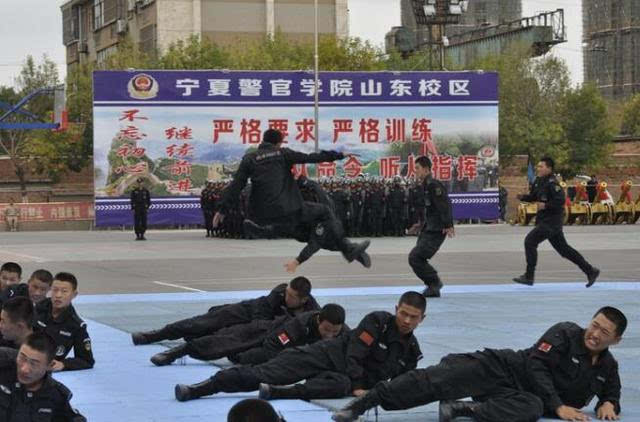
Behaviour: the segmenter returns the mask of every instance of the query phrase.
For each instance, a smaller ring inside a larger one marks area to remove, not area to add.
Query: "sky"
[[[31,55],[38,59],[47,54],[58,66],[61,77],[65,76],[65,50],[62,44],[62,28],[60,6],[66,0],[0,0],[0,15],[4,19],[0,29],[0,85],[14,85],[14,81],[27,55]],[[581,0],[523,0],[523,16],[531,16],[541,11],[550,11],[560,8],[565,8],[565,24],[567,31],[568,42],[554,47],[551,53],[566,60],[574,83],[582,83],[583,75],[581,45]],[[350,35],[355,36],[371,41],[374,45],[383,46],[385,33],[393,26],[400,26],[400,0],[349,0],[350,20]]]

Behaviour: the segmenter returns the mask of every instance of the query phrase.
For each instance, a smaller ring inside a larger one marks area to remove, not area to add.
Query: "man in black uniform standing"
[[[349,262],[357,258],[369,245],[363,242],[352,247],[344,235],[344,231],[336,217],[326,205],[303,201],[300,190],[291,172],[292,166],[296,164],[329,162],[346,158],[343,153],[335,151],[321,151],[317,153],[306,154],[282,147],[283,136],[280,131],[269,129],[264,132],[263,141],[255,151],[248,152],[243,158],[231,184],[224,192],[221,201],[221,208],[214,217],[214,228],[221,222],[250,178],[252,183],[249,205],[249,217],[255,221],[245,220],[245,230],[255,237],[260,237],[264,230],[263,226],[273,225],[276,229],[268,228],[269,234],[274,230],[283,235],[290,235],[297,225],[311,223],[324,223],[325,227],[333,233],[340,250]]]
[[[17,352],[11,349],[0,349],[0,421],[22,422],[45,421],[86,422],[86,418],[71,407],[70,402],[72,394],[63,384],[53,379],[50,372],[54,359],[56,346],[51,338],[42,333],[36,333],[29,336]]]
[[[272,320],[279,316],[287,314],[293,316],[299,313],[318,310],[319,306],[311,294],[311,284],[306,277],[295,277],[289,284],[283,283],[278,285],[267,295],[233,304],[229,304],[211,307],[207,313],[169,324],[159,330],[132,333],[132,341],[134,345],[149,344],[163,340],[183,338],[187,340],[196,338],[211,334],[223,328],[239,324],[245,324],[255,320]]]
[[[379,405],[388,410],[407,409],[440,400],[440,422],[449,422],[458,417],[469,417],[480,422],[533,422],[544,416],[574,421],[586,421],[590,418],[580,410],[597,395],[598,399],[595,409],[598,418],[602,420],[617,420],[620,413],[620,381],[617,362],[607,348],[618,343],[627,326],[627,319],[621,311],[612,307],[604,307],[597,311],[586,330],[571,322],[562,322],[551,327],[533,347],[521,351],[488,349],[473,353],[448,355],[437,365],[409,372],[388,382],[379,383],[363,397],[356,399],[334,415],[333,420],[340,422],[353,422],[368,409]],[[475,401],[454,401],[471,396]]]
[[[213,198],[214,193],[213,190],[213,182],[207,182],[206,186],[201,192],[200,204],[203,214],[204,222],[206,230],[206,237],[213,237],[213,219],[215,204]]]
[[[144,180],[138,177],[136,186],[131,193],[131,207],[134,212],[134,228],[136,236],[136,240],[147,240],[144,236],[147,226],[147,216],[148,210],[151,205],[150,193],[143,185]]]
[[[351,394],[358,396],[362,395],[380,381],[390,379],[415,368],[422,355],[413,331],[424,318],[426,299],[419,292],[406,292],[401,296],[394,314],[382,311],[368,313],[356,328],[343,336],[284,351],[268,362],[255,366],[241,366],[220,371],[205,381],[191,386],[179,384],[174,388],[177,401],[186,401],[221,392],[260,391],[260,399],[292,399],[339,398]],[[307,382],[287,387],[283,387],[303,380]]]
[[[526,272],[522,275],[513,279],[515,282],[531,286],[534,282],[534,275],[537,262],[537,248],[540,243],[548,239],[554,249],[563,257],[577,265],[586,275],[588,280],[586,287],[593,285],[600,273],[599,269],[590,265],[579,252],[568,245],[563,232],[563,217],[565,198],[564,192],[553,174],[554,166],[553,159],[544,156],[537,164],[537,177],[531,187],[529,194],[518,194],[518,199],[527,202],[535,202],[537,206],[536,227],[525,237]]]
[[[409,254],[409,263],[415,273],[427,286],[423,293],[427,297],[440,297],[440,291],[443,286],[435,268],[428,262],[437,252],[447,236],[451,237],[455,235],[453,224],[451,204],[445,186],[439,181],[432,177],[431,170],[432,165],[430,159],[424,155],[415,159],[415,168],[417,180],[422,181],[426,211],[425,223],[419,235],[416,245]]]
[[[344,328],[345,310],[338,304],[327,304],[319,311],[306,312],[295,316],[284,315],[272,320],[256,320],[249,323],[236,325],[222,329],[214,334],[190,340],[185,343],[157,354],[151,358],[151,362],[158,366],[168,365],[180,357],[187,356],[201,360],[214,360],[226,357],[234,362],[244,364],[256,364],[265,362],[272,358],[285,349],[314,343],[320,340],[333,338],[342,333]]]

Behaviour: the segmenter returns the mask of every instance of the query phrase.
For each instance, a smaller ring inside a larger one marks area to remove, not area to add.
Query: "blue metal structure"
[[[53,94],[61,88],[58,87],[50,87],[37,90],[29,94],[23,98],[15,105],[0,102],[0,109],[8,110],[0,116],[0,130],[19,129],[25,130],[38,129],[60,129],[60,123],[51,123],[43,122],[40,118],[29,112],[22,109],[30,100],[39,95]],[[27,117],[33,120],[38,120],[35,122],[5,122],[5,119],[14,114],[19,114]]]

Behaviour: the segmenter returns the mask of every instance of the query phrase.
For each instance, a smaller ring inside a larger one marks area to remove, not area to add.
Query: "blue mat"
[[[93,370],[55,374],[56,378],[66,384],[74,393],[73,404],[92,421],[224,421],[229,408],[241,398],[256,397],[256,393],[223,394],[180,404],[173,398],[173,386],[177,383],[194,383],[212,375],[218,368],[209,363],[186,359],[184,363],[157,368],[148,361],[151,355],[163,350],[162,345],[132,346],[128,331],[156,328],[164,323],[205,310],[212,304],[234,301],[264,293],[265,292],[228,292],[87,296],[77,298],[76,307],[87,320],[97,363]],[[591,289],[584,289],[584,284],[542,284],[533,288],[507,285],[446,287],[443,298],[429,301],[426,321],[415,331],[425,357],[418,366],[422,367],[437,363],[444,354],[471,351],[485,347],[501,347],[520,348],[529,347],[549,327],[556,322],[569,320],[585,325],[598,307],[610,304],[621,308],[629,318],[629,327],[621,344],[611,350],[619,361],[623,388],[622,395],[623,421],[640,421],[640,309],[638,302],[640,283],[599,283]],[[337,302],[347,308],[347,322],[354,327],[365,313],[375,310],[392,311],[399,294],[411,288],[394,287],[389,288],[333,289],[313,289],[320,303]],[[282,413],[288,421],[330,421],[330,414],[327,410],[341,407],[349,399],[317,401],[313,403],[291,400],[273,402],[274,407]],[[378,419],[382,421],[437,421],[437,403],[401,412],[380,412]],[[374,413],[370,412],[365,420],[375,421]],[[587,409],[590,414],[593,404]]]

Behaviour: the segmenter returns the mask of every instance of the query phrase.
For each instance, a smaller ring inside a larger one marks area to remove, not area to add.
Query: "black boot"
[[[370,268],[371,266],[371,259],[369,255],[365,252],[362,252],[356,259],[356,261],[360,262],[365,268]]]
[[[440,292],[443,286],[443,284],[439,278],[434,282],[428,285],[423,291],[423,296],[426,298],[437,298],[441,297],[441,292]]]
[[[351,422],[355,421],[368,410],[379,405],[379,401],[376,395],[370,392],[349,402],[344,408],[334,413],[332,419],[337,422]]]
[[[154,365],[159,366],[164,366],[169,365],[179,358],[187,355],[187,344],[185,343],[183,344],[166,350],[166,351],[158,353],[152,356],[150,360]]]
[[[135,332],[131,334],[133,345],[142,345],[149,344],[163,340],[168,339],[163,332],[163,330],[154,330],[146,332]]]
[[[596,267],[592,267],[591,273],[587,274],[588,279],[588,283],[586,285],[587,288],[591,287],[596,281],[596,280],[600,274],[600,270]]]
[[[518,277],[513,278],[513,281],[517,283],[526,285],[531,286],[534,284],[534,276],[526,273]]]
[[[259,384],[259,398],[264,400],[279,399],[303,399],[300,389],[300,385],[295,384],[290,386],[275,386],[263,383]]]
[[[210,378],[200,383],[191,385],[181,384],[177,384],[174,391],[176,400],[183,402],[214,394],[218,392],[217,388],[215,388],[215,384],[212,378]]]
[[[366,240],[362,242],[353,244],[345,238],[344,241],[344,247],[342,248],[342,252],[344,257],[348,262],[352,262],[352,261],[357,259],[360,255],[366,251],[370,244],[370,240]]]
[[[439,408],[439,422],[450,422],[459,417],[464,417],[473,418],[475,409],[481,404],[469,401],[461,401],[449,400],[447,401],[440,401]]]

